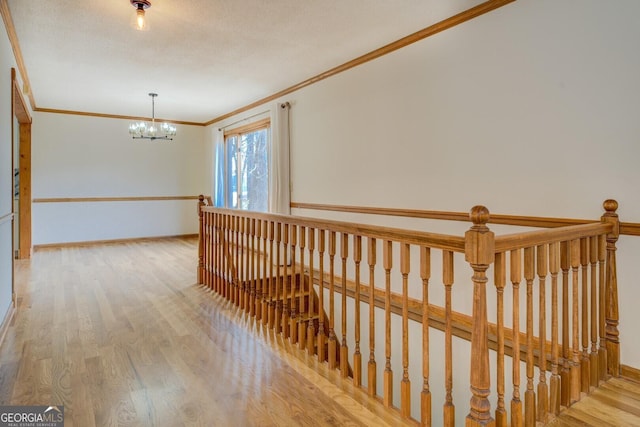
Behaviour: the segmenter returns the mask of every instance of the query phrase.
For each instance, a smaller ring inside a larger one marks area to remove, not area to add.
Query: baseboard
[[[12,301],[0,327],[0,347],[2,346],[8,330],[15,314],[16,308],[14,301]]]
[[[621,375],[622,376],[626,378],[637,382],[640,383],[640,369],[639,369],[625,365],[621,365],[620,369]]]
[[[156,236],[152,237],[143,237],[119,239],[98,240],[88,241],[54,243],[34,245],[34,251],[43,249],[87,246],[128,243],[150,241],[166,239],[189,238],[197,238],[199,234],[185,234],[181,235]]]

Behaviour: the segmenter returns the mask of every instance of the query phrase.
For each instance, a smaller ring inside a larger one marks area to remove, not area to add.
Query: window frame
[[[268,172],[267,195],[267,207],[265,212],[269,212],[271,204],[271,187],[270,182],[273,171],[272,170],[271,155],[272,157],[272,136],[271,119],[268,117],[248,124],[230,129],[223,130],[223,139],[224,151],[223,155],[224,175],[223,195],[224,207],[230,209],[246,210],[239,206],[235,207],[231,206],[231,173],[228,160],[229,153],[228,146],[229,148],[228,139],[235,137],[238,144],[241,140],[242,136],[254,132],[263,130],[267,130],[267,164]],[[240,181],[237,186],[241,186]]]

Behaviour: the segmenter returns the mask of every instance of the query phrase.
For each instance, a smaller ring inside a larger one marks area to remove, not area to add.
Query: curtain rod
[[[218,128],[219,131],[225,130],[225,129],[234,125],[253,118],[262,115],[266,113],[270,113],[272,111],[270,110],[267,110],[260,112],[239,120]],[[279,102],[278,106],[283,109],[286,108],[290,108],[291,104],[287,101],[286,102],[280,103]]]
[[[222,131],[236,124],[249,120],[253,118],[270,112],[270,110],[266,110],[261,112],[260,112],[247,117],[236,121],[226,125],[218,128],[219,131]]]

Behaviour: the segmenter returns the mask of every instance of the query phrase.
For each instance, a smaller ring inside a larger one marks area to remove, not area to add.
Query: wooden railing
[[[479,205],[470,211],[471,227],[463,236],[459,236],[308,218],[220,209],[206,206],[202,195],[199,202],[200,232],[198,280],[322,362],[389,407],[397,407],[402,417],[428,425],[456,425],[455,406],[466,405],[454,401],[454,372],[463,372],[470,366],[467,425],[534,425],[536,421],[547,421],[563,407],[569,406],[607,377],[619,374],[619,352],[615,247],[619,226],[616,201],[605,201],[605,213],[600,222],[495,237],[488,227],[489,211]],[[467,351],[468,367],[454,365],[453,351]],[[442,403],[441,414],[432,404],[434,386]],[[442,342],[435,342],[430,329],[443,330]],[[491,387],[490,362],[495,361],[495,389]],[[472,279],[455,282],[460,273]],[[431,365],[437,361],[443,365],[432,372]],[[420,354],[418,366],[409,365]],[[487,270],[494,271],[491,285]],[[520,286],[524,279],[525,292],[521,294]],[[443,383],[433,384],[435,376]]]

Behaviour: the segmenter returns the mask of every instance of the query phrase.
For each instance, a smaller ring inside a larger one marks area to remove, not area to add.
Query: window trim
[[[228,169],[227,156],[227,148],[228,150],[227,138],[236,137],[239,141],[242,135],[258,131],[265,130],[269,133],[269,147],[272,143],[271,141],[272,137],[271,118],[268,117],[263,119],[255,121],[245,125],[236,127],[228,130],[224,129],[222,139],[224,150],[223,148],[224,180],[224,192],[223,197],[224,203],[224,207],[230,209],[236,209],[243,210],[240,208],[234,208],[229,205],[229,190],[228,186],[230,173]],[[268,159],[268,171],[270,177],[273,169],[272,168],[271,156],[272,156],[271,148],[269,148],[267,153]],[[268,197],[267,202],[267,212],[270,212],[271,201]],[[271,185],[269,182],[268,187],[269,198],[271,191]]]
[[[226,128],[223,135],[224,141],[229,136],[238,135],[248,133],[262,129],[271,129],[271,119],[267,117],[267,118],[228,130]]]

